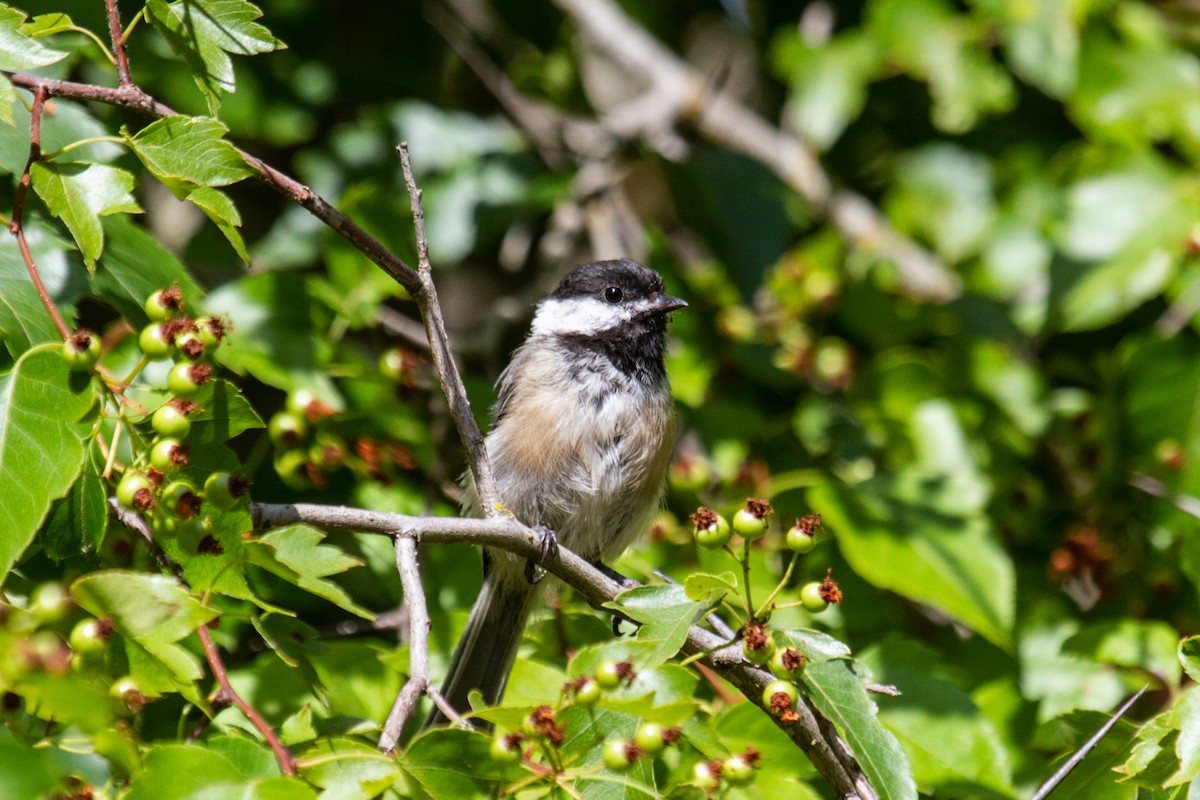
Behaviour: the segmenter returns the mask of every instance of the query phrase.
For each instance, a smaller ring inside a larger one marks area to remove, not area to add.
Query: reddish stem
[[[117,0],[105,0],[106,9],[110,33],[112,41],[118,74],[119,84],[124,87],[133,85],[125,42],[122,32]]]
[[[40,299],[49,314],[61,336],[66,340],[72,332],[50,297],[41,278],[24,234],[23,223],[24,210],[31,182],[31,169],[33,164],[41,159],[40,132],[42,114],[49,93],[45,87],[39,87],[35,92],[31,110],[30,131],[30,154],[17,188],[10,225],[10,230],[16,238],[24,263]]]
[[[231,701],[245,715],[264,738],[274,753],[282,772],[288,776],[294,776],[296,772],[295,761],[268,723],[256,709],[246,701],[234,690],[229,681],[225,666],[206,626],[201,625],[196,631],[211,669],[221,688],[218,699]]]

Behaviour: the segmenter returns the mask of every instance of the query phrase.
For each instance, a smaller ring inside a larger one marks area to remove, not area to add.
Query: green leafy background
[[[397,512],[452,514],[463,462],[402,289],[334,233],[259,182],[235,145],[294,175],[412,264],[416,253],[395,144],[407,140],[424,197],[435,276],[474,407],[484,422],[495,379],[524,335],[533,302],[612,234],[690,304],[672,323],[668,362],[683,430],[661,520],[617,568],[644,582],[660,569],[684,584],[641,588],[616,603],[645,627],[615,640],[604,617],[571,596],[534,614],[503,708],[485,712],[505,729],[605,658],[629,659],[643,671],[589,717],[574,708],[568,754],[584,796],[685,795],[693,762],[755,748],[765,754],[755,783],[732,797],[822,796],[821,780],[764,715],[671,661],[691,619],[743,591],[741,570],[722,552],[696,551],[686,516],[702,503],[732,514],[748,496],[773,500],[773,533],[750,550],[750,590],[761,602],[788,564],[780,533],[803,513],[823,515],[819,547],[799,562],[770,621],[815,659],[800,683],[887,797],[1024,798],[1135,689],[1147,694],[1060,792],[1062,797],[1183,798],[1200,771],[1195,639],[1200,629],[1200,182],[1200,16],[1188,2],[1125,0],[864,0],[860,2],[624,2],[624,12],[705,78],[808,144],[835,187],[857,191],[891,227],[943,263],[960,288],[946,299],[915,296],[882,238],[848,239],[765,166],[683,124],[678,135],[618,142],[591,162],[537,142],[509,118],[469,62],[486,57],[541,119],[611,120],[640,84],[614,71],[556,2],[480,1],[491,39],[476,53],[452,4],[153,0],[121,4],[134,82],[180,114],[155,122],[132,111],[56,97],[48,102],[25,210],[25,236],[51,298],[68,320],[105,336],[104,368],[117,377],[136,372],[146,296],[177,283],[195,313],[226,314],[234,327],[216,359],[220,378],[198,396],[187,480],[235,467],[253,479],[255,500],[321,502]],[[409,666],[392,614],[402,601],[390,544],[380,537],[292,527],[256,536],[244,505],[165,545],[193,589],[186,592],[108,512],[109,462],[130,463],[149,442],[148,414],[166,399],[162,362],[142,371],[125,408],[57,356],[59,335],[32,286],[15,238],[0,237],[0,655],[0,796],[33,798],[87,784],[105,797],[473,797],[518,778],[490,760],[484,735],[444,730],[418,739],[397,759],[372,746]],[[103,2],[60,0],[0,8],[0,68],[115,86],[115,70],[85,29],[108,41]],[[423,548],[434,674],[442,673],[478,586],[478,558],[466,547]],[[228,658],[233,685],[265,715],[300,761],[300,779],[285,778],[241,712],[226,707],[190,741],[214,690],[192,629],[220,618],[211,635]],[[0,213],[8,222],[28,156],[31,95],[0,76]],[[639,717],[682,726],[688,748],[619,777],[598,767],[603,738],[631,733]],[[297,449],[273,446],[264,425],[303,389],[332,410]],[[90,614],[111,618],[115,630],[102,659],[81,669],[54,670],[73,623]],[[797,588],[832,571],[846,599],[818,615],[794,606]],[[37,586],[65,583],[75,606],[54,620],[36,618]],[[153,701],[130,722],[108,686],[131,675]],[[380,357],[401,360],[401,376],[379,370]],[[866,691],[871,683],[895,685],[900,697]]]

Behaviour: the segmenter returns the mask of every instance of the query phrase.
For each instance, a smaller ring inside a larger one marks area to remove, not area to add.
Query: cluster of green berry
[[[762,538],[770,530],[768,517],[775,512],[767,501],[758,499],[747,499],[744,506],[735,512],[732,524],[722,515],[707,507],[701,507],[691,516],[695,541],[699,546],[709,549],[727,549],[734,532],[748,543]],[[816,533],[821,521],[818,514],[810,514],[797,519],[785,534],[785,541],[788,548],[798,556],[811,552],[817,544]],[[826,609],[831,602],[840,602],[840,593],[829,592],[823,581],[813,581],[803,585],[799,591],[800,602],[809,612],[818,613]]]
[[[83,615],[76,609],[66,586],[59,581],[46,581],[32,588],[25,603],[0,604],[0,688],[37,684],[37,673],[56,676],[74,672],[82,676],[105,670],[108,644],[114,634],[112,620]],[[116,702],[116,711],[136,713],[148,702],[131,677],[125,677],[109,682],[109,694]],[[24,692],[0,691],[0,709],[8,726],[45,725],[34,716],[21,716]]]
[[[544,773],[544,767],[533,760],[535,752],[540,751],[556,773],[565,771],[560,748],[568,737],[562,711],[573,706],[592,710],[607,694],[633,682],[637,675],[629,661],[603,660],[592,673],[569,682],[563,686],[563,701],[558,709],[547,706],[538,707],[526,717],[519,731],[497,733],[492,740],[491,755],[500,764],[513,764],[524,761],[535,774]],[[600,758],[604,768],[617,773],[627,773],[639,760],[657,758],[682,739],[679,726],[666,726],[650,720],[641,720],[630,736],[616,736],[603,741]],[[721,760],[699,761],[693,767],[692,784],[711,794],[723,785],[736,786],[745,785],[754,780],[754,767],[762,756],[749,748],[745,753]]]
[[[147,513],[156,532],[175,534],[193,533],[198,541],[205,536],[200,516],[202,502],[217,510],[228,510],[236,506],[249,490],[249,482],[227,472],[215,472],[208,475],[201,492],[192,481],[176,476],[190,464],[190,447],[185,442],[192,429],[191,415],[199,409],[193,399],[213,377],[211,358],[227,334],[229,326],[225,320],[212,316],[193,319],[186,315],[183,294],[177,285],[151,293],[143,306],[151,322],[139,333],[138,342],[144,361],[171,359],[174,363],[167,375],[166,389],[173,396],[154,411],[150,418],[154,436],[117,483],[114,496],[127,508]]]

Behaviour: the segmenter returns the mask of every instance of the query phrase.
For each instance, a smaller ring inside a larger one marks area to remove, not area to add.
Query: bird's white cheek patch
[[[539,304],[532,326],[532,334],[569,334],[586,335],[595,334],[620,324],[632,318],[632,314],[627,309],[590,298],[555,299],[551,298]]]

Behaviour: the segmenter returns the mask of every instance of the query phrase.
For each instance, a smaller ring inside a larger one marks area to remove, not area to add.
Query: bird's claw
[[[531,585],[539,583],[545,576],[546,572],[544,568],[547,561],[557,558],[559,553],[559,546],[556,533],[545,525],[539,524],[531,528],[541,537],[538,546],[539,555],[536,564],[532,559],[526,562],[524,574],[526,579]]]

